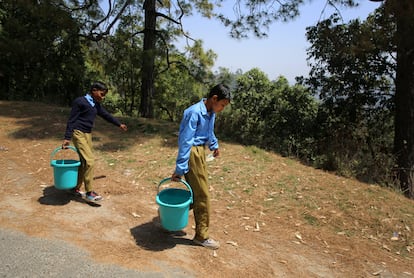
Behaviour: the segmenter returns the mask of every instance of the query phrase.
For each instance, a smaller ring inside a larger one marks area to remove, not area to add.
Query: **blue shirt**
[[[207,99],[202,99],[201,101],[191,106],[184,111],[182,120],[180,124],[178,143],[178,153],[176,163],[176,168],[175,173],[179,175],[183,175],[189,171],[188,163],[192,146],[207,145],[211,151],[219,148],[218,141],[214,133],[215,112],[208,112],[204,101]]]

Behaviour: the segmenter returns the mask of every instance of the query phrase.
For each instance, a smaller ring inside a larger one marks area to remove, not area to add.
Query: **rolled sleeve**
[[[218,140],[215,135],[216,134],[212,133],[210,139],[211,137],[210,141],[209,148],[212,152],[213,151],[219,148]]]

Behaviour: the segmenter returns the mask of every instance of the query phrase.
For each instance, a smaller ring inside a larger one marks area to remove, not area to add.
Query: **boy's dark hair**
[[[100,81],[96,81],[98,82],[94,82],[91,86],[91,93],[94,90],[98,90],[102,91],[107,92],[108,90],[107,86],[105,85],[106,84]]]
[[[230,102],[232,97],[231,94],[230,89],[227,85],[223,84],[218,84],[211,89],[209,94],[208,97],[209,98],[214,97],[212,96],[217,95],[218,99],[216,100],[228,99]]]

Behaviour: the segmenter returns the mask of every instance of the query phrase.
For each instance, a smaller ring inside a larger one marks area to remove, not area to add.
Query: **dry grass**
[[[336,277],[340,274],[347,277],[365,277],[379,271],[398,277],[414,275],[412,264],[414,248],[414,202],[391,190],[377,186],[342,177],[305,166],[297,161],[251,146],[243,146],[229,142],[220,142],[222,156],[209,163],[209,169],[213,209],[212,224],[216,236],[223,242],[238,242],[238,252],[225,248],[220,255],[221,260],[212,261],[210,256],[197,253],[199,270],[206,275],[216,268],[222,273],[235,277],[239,275],[270,277],[284,274],[284,277]],[[101,194],[110,197],[108,204],[124,216],[139,211],[143,214],[152,214],[154,210],[147,200],[153,198],[159,181],[172,173],[175,163],[178,124],[144,119],[123,118],[129,128],[128,133],[120,133],[117,129],[101,120],[97,121],[94,138],[99,173],[108,177],[105,181],[96,181]],[[31,164],[30,157],[37,156],[47,162],[50,151],[61,142],[69,109],[25,102],[0,102],[0,120],[2,124],[0,145],[4,145],[10,150],[0,154],[34,174],[40,166]],[[114,261],[126,263],[130,268],[135,266],[121,254],[117,255],[108,251],[106,256]],[[111,239],[114,247],[131,254],[131,250]],[[46,180],[50,173],[40,171],[34,176],[39,180]],[[3,174],[2,184],[13,184],[13,179]],[[18,224],[11,224],[0,215],[1,225],[18,227]],[[23,155],[18,149],[24,145],[31,141],[32,148],[26,148]],[[254,261],[261,261],[261,267],[254,266]],[[304,264],[301,268],[296,266],[301,260]],[[307,265],[325,266],[316,269]],[[135,204],[129,202],[130,198],[137,200]],[[145,220],[150,219],[155,215],[148,215]],[[170,263],[176,263],[170,257]]]

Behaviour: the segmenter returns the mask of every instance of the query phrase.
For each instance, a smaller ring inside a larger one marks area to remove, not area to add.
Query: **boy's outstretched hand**
[[[120,127],[123,131],[127,131],[127,126],[125,124],[121,124]]]

